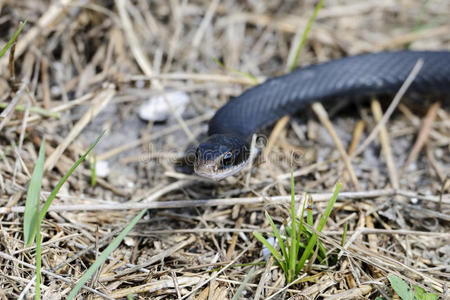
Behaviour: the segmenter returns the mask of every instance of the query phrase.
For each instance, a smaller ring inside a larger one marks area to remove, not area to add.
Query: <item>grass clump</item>
[[[24,242],[27,248],[36,240],[36,288],[35,299],[40,299],[41,266],[41,234],[40,236],[41,225],[52,202],[63,185],[73,172],[86,157],[89,153],[97,144],[103,135],[103,132],[89,148],[84,155],[83,154],[64,176],[60,180],[52,191],[41,209],[40,208],[40,193],[44,168],[45,152],[45,140],[44,138],[40,146],[39,155],[30,182],[25,205],[24,222],[23,226],[24,234]]]
[[[34,168],[27,195],[24,220],[24,239],[26,246],[30,246],[36,239],[36,288],[35,299],[40,299],[41,265],[41,238],[40,233],[41,225],[50,206],[60,189],[74,171],[86,158],[103,136],[103,132],[89,148],[61,179],[52,191],[41,209],[40,208],[39,202],[44,167],[45,149],[45,139],[42,141],[37,162]],[[74,299],[83,286],[94,274],[97,269],[105,262],[108,257],[119,245],[128,233],[137,223],[142,217],[146,211],[144,208],[140,213],[133,218],[122,231],[98,257],[95,262],[91,265],[72,290],[66,299]]]
[[[282,269],[285,275],[287,283],[293,282],[304,268],[307,260],[310,259],[310,264],[317,258],[322,264],[326,259],[326,252],[324,247],[321,242],[317,240],[317,233],[322,231],[331,212],[337,198],[341,185],[337,182],[333,195],[328,203],[324,213],[314,231],[308,228],[313,226],[314,222],[312,214],[312,210],[308,209],[307,216],[307,227],[304,223],[305,200],[302,210],[300,218],[297,218],[295,203],[294,178],[291,171],[291,205],[290,210],[291,222],[290,226],[286,227],[286,235],[282,236],[267,211],[265,213],[266,218],[272,227],[273,233],[280,247],[281,253],[272,245],[258,232],[253,233],[256,238],[267,247]]]

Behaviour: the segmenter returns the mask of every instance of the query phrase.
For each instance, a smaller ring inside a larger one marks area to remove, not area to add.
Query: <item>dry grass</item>
[[[257,299],[311,299],[319,297],[338,299],[389,297],[391,290],[385,275],[394,272],[410,282],[434,289],[443,297],[449,297],[450,219],[450,117],[447,104],[423,105],[400,103],[388,121],[379,126],[379,137],[362,149],[358,149],[382,117],[379,104],[351,106],[349,114],[339,105],[316,110],[319,118],[309,111],[293,118],[271,135],[271,152],[266,160],[258,160],[249,173],[217,183],[174,172],[172,160],[200,133],[206,131],[206,122],[217,108],[252,84],[253,80],[233,70],[250,73],[261,79],[283,73],[294,37],[302,33],[316,1],[120,1],[16,0],[1,2],[0,29],[2,41],[6,42],[23,19],[29,18],[15,48],[15,72],[11,77],[7,56],[1,60],[0,101],[9,105],[0,116],[0,299],[32,298],[35,254],[33,249],[24,249],[22,230],[24,197],[42,137],[48,141],[43,188],[44,196],[101,131],[108,131],[96,151],[98,161],[108,160],[111,170],[106,178],[97,178],[97,187],[91,188],[89,164],[82,165],[69,180],[52,206],[42,228],[44,279],[41,287],[45,299],[63,299],[80,276],[130,219],[143,207],[151,208],[145,217],[101,269],[79,298],[96,299],[105,293],[110,298],[124,298],[130,293],[137,299],[230,299],[254,263],[262,263],[261,246],[250,232],[269,230],[263,211],[267,210],[279,225],[288,217],[289,172],[292,153],[296,157],[294,169],[298,201],[307,189],[315,201],[315,215],[322,213],[335,182],[340,179],[344,187],[321,238],[329,251],[339,251],[338,263],[328,268],[314,265],[300,282],[285,289],[284,276],[275,264],[259,264],[242,297]],[[325,1],[300,57],[299,66],[353,54],[391,49],[450,49],[450,2],[436,0],[372,1]],[[184,115],[172,117],[166,124],[146,124],[137,118],[137,109],[143,101],[164,90],[180,90],[189,93],[190,104]],[[349,236],[344,247],[339,246],[344,222],[349,223]],[[60,114],[60,119],[36,113],[35,107]],[[17,112],[10,103],[21,104],[26,110]],[[327,130],[339,141],[339,152]],[[214,60],[219,59],[228,69],[221,68]]]

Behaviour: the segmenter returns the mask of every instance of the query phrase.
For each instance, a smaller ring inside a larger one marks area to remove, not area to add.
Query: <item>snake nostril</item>
[[[199,149],[197,148],[194,155],[195,155],[195,159],[198,160],[200,155]]]

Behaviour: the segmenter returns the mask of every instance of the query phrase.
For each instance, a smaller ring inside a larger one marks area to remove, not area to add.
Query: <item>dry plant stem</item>
[[[51,103],[50,94],[51,96],[50,89],[50,85],[48,71],[49,71],[47,58],[43,57],[41,61],[41,68],[42,92],[43,106],[46,110],[50,109],[50,101]]]
[[[336,161],[338,159],[331,159],[326,161],[312,164],[308,166],[302,168],[293,172],[293,178],[306,175],[317,169],[328,165],[332,162]],[[283,180],[290,179],[291,175],[290,171],[289,173],[287,173],[281,174],[277,176],[277,180]]]
[[[118,289],[114,291],[111,295],[114,299],[120,298],[121,299],[130,295],[138,294],[143,293],[153,293],[158,292],[167,293],[176,292],[170,288],[175,288],[173,284],[173,279],[169,277],[165,277],[166,279],[148,282],[141,285],[129,287],[129,288]],[[192,286],[197,283],[202,279],[200,276],[185,276],[178,278],[178,284],[181,286]]]
[[[158,79],[165,80],[185,80],[202,81],[224,83],[228,83],[232,84],[234,83],[242,85],[251,86],[255,86],[255,81],[246,77],[233,75],[211,74],[202,74],[180,73],[161,73],[163,74],[141,75],[130,75],[124,78],[125,82],[129,81],[150,80]],[[257,82],[263,82],[265,79],[265,77],[257,77]]]
[[[89,246],[85,247],[83,247],[81,251],[75,253],[69,258],[65,261],[52,268],[51,271],[55,272],[63,267],[68,265],[82,256],[91,251],[92,252],[94,253],[95,244],[90,244]],[[118,234],[120,233],[120,230],[116,230],[105,236],[100,240],[99,245],[104,246]]]
[[[36,275],[34,275],[29,282],[22,291],[17,300],[23,300],[26,296],[31,288],[35,282],[36,278]],[[6,299],[6,298],[7,297],[3,298]]]
[[[71,234],[64,237],[48,241],[45,242],[41,244],[42,247],[57,243],[68,239],[72,239],[79,236],[80,234],[76,233],[78,234]],[[34,244],[33,246],[21,249],[16,251],[11,254],[16,255],[20,253],[27,252],[31,250],[33,250],[37,247]]]
[[[427,144],[425,149],[426,151],[427,160],[428,159],[432,167],[435,171],[442,183],[443,182],[444,182],[446,178],[446,176],[445,172],[442,167],[436,160],[436,159],[434,156],[433,149],[429,146]],[[443,192],[442,189],[441,192]]]
[[[443,180],[441,187],[439,198],[439,203],[438,207],[440,212],[442,212],[442,206],[444,202],[443,200],[444,192],[447,186],[450,186],[450,175],[446,175],[448,176]]]
[[[27,85],[28,85],[28,81],[23,80],[18,90],[11,101],[7,108],[4,109],[0,115],[0,117],[2,120],[0,123],[0,132],[2,129],[12,116],[14,114],[10,113],[14,110],[13,109],[18,102]]]
[[[284,116],[276,123],[271,133],[266,146],[263,153],[265,157],[271,152],[281,133],[284,130],[290,119],[290,117],[288,116]]]
[[[381,128],[388,120],[404,95],[411,84],[419,72],[423,65],[423,60],[419,59],[413,68],[403,84],[399,90],[394,97],[394,98],[380,121],[375,127],[366,139],[355,151],[349,158],[353,158],[357,156],[363,152],[366,148],[375,138]]]
[[[212,276],[208,279],[207,280],[200,283],[187,294],[181,299],[186,299],[192,295],[199,289],[206,284],[215,279],[222,273],[235,263],[239,258],[249,250],[254,247],[254,241],[252,244],[248,246],[244,249],[229,263],[220,270],[213,276]]]
[[[347,152],[350,157],[353,152],[354,152],[360,141],[363,135],[365,125],[364,121],[360,120],[356,123],[353,133],[351,142]],[[343,182],[347,182],[348,178],[348,173],[344,170],[342,174],[342,180]]]
[[[10,82],[12,82],[14,84],[16,80],[15,75],[15,67],[14,62],[15,52],[17,41],[17,39],[11,46],[9,52],[10,50],[9,57],[9,68]],[[15,88],[13,85],[12,89],[15,90]]]
[[[450,233],[442,232],[417,231],[411,230],[401,230],[366,228],[361,228],[355,231],[353,230],[347,231],[347,234],[353,234],[356,232],[361,235],[369,235],[396,234],[403,235],[426,236],[444,238],[450,237]],[[217,234],[222,233],[232,233],[236,232],[249,233],[256,230],[252,229],[246,229],[224,228],[199,228],[195,229],[189,229],[167,230],[155,230],[147,231],[144,236],[154,234],[186,233],[213,233]],[[344,230],[324,230],[323,233],[327,235],[335,235],[342,236]],[[261,232],[270,232],[270,229],[261,229],[255,231]],[[141,236],[144,234],[135,234],[130,233],[130,235]]]
[[[450,25],[438,26],[440,27],[429,28],[409,33],[399,36],[391,38],[381,44],[380,47],[382,49],[393,49],[404,46],[417,40],[425,38],[430,39],[442,35],[447,35],[450,30]]]
[[[245,179],[245,187],[248,188],[249,188],[252,172],[255,156],[257,155],[256,142],[257,138],[256,134],[253,134],[250,147],[250,153],[248,161],[249,161],[247,169],[248,169]]]
[[[25,110],[22,124],[20,132],[19,141],[17,149],[18,150],[17,152],[18,154],[22,153],[22,149],[23,143],[25,137],[25,133],[27,126],[27,121],[30,109],[30,106],[31,104],[29,99],[27,99],[27,104]],[[25,168],[26,170],[26,167]]]
[[[276,296],[283,292],[285,292],[288,288],[302,280],[307,275],[305,272],[304,274],[300,276],[296,279],[270,296],[271,297],[266,298],[266,300],[274,299],[275,297]]]
[[[269,260],[266,265],[264,271],[263,271],[259,282],[257,286],[257,288],[255,292],[254,300],[259,300],[262,294],[264,288],[267,281],[270,277],[270,269],[272,268],[274,260],[274,256],[270,256]]]
[[[164,129],[155,133],[127,144],[114,148],[102,154],[97,156],[97,161],[106,160],[119,154],[127,150],[134,148],[143,144],[172,133],[180,129],[181,125],[178,124]],[[191,125],[196,124],[209,119],[213,116],[212,112],[204,115],[199,116],[185,122],[187,125]]]
[[[338,136],[331,122],[328,117],[328,115],[326,111],[321,103],[316,102],[312,106],[312,108],[322,123],[326,128],[331,136],[339,152],[341,157],[343,160],[347,170],[353,183],[357,190],[360,190],[360,186],[351,162],[350,158],[347,153]]]
[[[429,109],[423,121],[423,125],[420,130],[415,143],[408,157],[401,170],[401,173],[403,173],[411,162],[415,161],[419,153],[423,147],[427,140],[432,127],[432,125],[436,118],[438,111],[440,107],[440,102],[435,102]]]
[[[172,191],[178,190],[192,184],[192,180],[179,180],[177,181],[172,183],[162,188],[148,196],[147,196],[140,200],[144,203],[148,203],[156,201],[157,199],[166,194]]]
[[[63,141],[47,159],[44,166],[44,170],[49,170],[53,168],[55,164],[58,160],[65,150],[70,144],[79,134],[88,123],[93,120],[98,113],[103,110],[113,97],[115,95],[115,91],[113,87],[109,87],[109,88],[101,92],[93,101],[92,105],[79,121],[75,125]]]
[[[78,105],[80,105],[88,101],[93,97],[93,93],[88,93],[77,99],[72,100],[69,102],[50,109],[49,112],[60,112],[65,111],[69,109]],[[35,122],[43,118],[39,115],[33,115],[28,118],[27,121],[29,123]],[[7,126],[17,126],[19,123],[18,119],[17,121],[12,121],[7,124]]]
[[[263,157],[268,157],[268,156],[275,144],[278,139],[288,123],[290,119],[290,117],[288,116],[284,116],[277,122],[272,131],[267,142],[267,144],[263,151]],[[265,159],[266,162],[267,160],[267,165],[270,172],[273,178],[276,178],[276,175],[270,163],[270,159]],[[279,182],[277,183],[278,189],[281,195],[286,195],[287,193],[282,185]]]
[[[356,125],[353,134],[351,143],[348,149],[348,155],[352,155],[352,154],[356,149],[363,135],[365,125],[364,121],[360,120],[356,123]]]
[[[181,299],[181,294],[177,279],[177,277],[174,271],[171,271],[171,278],[172,276],[174,286],[177,293],[177,298],[180,299]]]
[[[193,243],[196,239],[195,236],[191,236],[187,239],[178,243],[174,246],[161,252],[154,256],[149,260],[144,263],[137,265],[134,267],[127,269],[116,274],[112,276],[108,277],[105,276],[100,279],[101,282],[113,280],[125,275],[138,271],[140,269],[144,268],[157,262],[172,254],[188,245]]]
[[[92,211],[123,210],[156,209],[171,208],[194,207],[229,206],[240,204],[246,204],[269,203],[273,204],[280,203],[288,203],[290,200],[290,196],[257,197],[239,198],[229,198],[202,200],[190,200],[154,202],[155,198],[151,196],[141,203],[121,203],[99,204],[90,203],[88,204],[61,205],[55,204],[49,207],[49,211]],[[398,195],[409,198],[414,198],[437,203],[440,201],[440,196],[421,195],[421,194],[409,191],[392,189],[385,189],[383,190],[375,190],[360,192],[341,192],[338,196],[337,200],[349,200],[347,199],[360,200],[381,197],[392,197]],[[318,202],[328,201],[333,193],[311,193],[307,195],[312,197],[313,201]],[[0,207],[0,214],[17,213],[24,213],[24,206],[16,206],[14,207]],[[450,195],[447,194],[442,196],[442,203],[446,204],[450,204]],[[302,202],[304,197],[297,194],[294,201]]]
[[[377,246],[379,241],[378,240],[376,235],[374,234],[368,234],[367,238],[368,240],[370,249],[375,252],[378,252]],[[366,215],[368,216],[365,216],[366,220],[367,228],[372,229],[374,229],[374,225],[372,217],[370,215]]]
[[[54,2],[45,12],[39,19],[36,25],[21,36],[17,43],[16,50],[16,56],[17,58],[22,55],[27,48],[29,44],[33,42],[40,35],[44,33],[50,33],[53,31],[51,29],[58,25],[58,22],[65,17],[65,14],[68,4],[70,4],[71,0],[60,0]],[[0,61],[0,70],[5,70],[8,64],[8,56],[3,56]]]
[[[153,73],[150,62],[148,61],[147,57],[143,51],[138,39],[135,34],[132,24],[125,7],[126,0],[116,0],[116,2],[119,13],[125,33],[136,61],[142,70],[147,76],[151,76]],[[160,91],[162,95],[164,100],[169,108],[171,112],[180,125],[183,130],[186,134],[191,142],[196,142],[196,139],[184,121],[181,117],[175,110],[165,95],[164,88],[158,80],[153,80],[153,83],[156,89]]]
[[[14,261],[23,266],[29,268],[33,270],[35,270],[35,266],[31,264],[19,260],[13,256],[10,255],[3,252],[0,252],[0,257],[1,257],[6,260],[10,261]],[[72,284],[72,281],[62,276],[55,274],[44,269],[42,269],[41,271],[43,275],[44,274],[62,281],[69,284]],[[93,293],[101,296],[107,299],[115,299],[110,297],[109,296],[89,287],[85,286],[82,288]]]
[[[213,0],[210,4],[207,11],[200,24],[197,31],[194,36],[192,43],[194,48],[198,48],[203,37],[207,29],[210,24],[213,17],[215,13],[219,0]]]
[[[368,249],[364,246],[354,245],[356,244],[351,245],[348,250],[340,246],[340,240],[329,237],[322,233],[318,233],[318,234],[323,242],[330,244],[340,250],[349,257],[363,261],[369,264],[388,272],[393,272],[394,274],[397,270],[401,270],[404,272],[411,272],[414,274],[419,276],[428,282],[433,284],[433,288],[437,289],[441,293],[443,290],[443,280],[433,278],[410,267],[390,257],[383,254],[375,253]],[[401,274],[395,274],[398,276],[404,278]]]
[[[372,110],[374,117],[378,124],[382,124],[379,131],[380,140],[384,156],[385,156],[387,166],[389,173],[390,181],[393,188],[398,189],[399,187],[399,183],[397,171],[392,154],[391,149],[389,135],[384,123],[381,123],[382,115],[382,111],[380,103],[376,100],[372,100],[371,105]]]
[[[221,278],[220,278],[215,279],[219,282],[229,283],[234,284],[238,286],[243,282],[240,281],[232,280]],[[293,288],[295,289],[288,289],[283,291],[285,291],[294,294],[299,294],[304,295],[305,293],[301,290],[297,289]],[[266,286],[262,286],[263,289],[266,289],[272,291],[278,291],[282,289],[277,287],[265,285]],[[253,283],[247,283],[247,286],[250,287],[258,287],[258,285]]]
[[[325,297],[323,299],[329,300],[348,299],[361,299],[365,298],[364,296],[368,294],[372,291],[372,287],[370,285],[366,284],[351,289],[343,292],[340,292],[331,296],[322,295]]]
[[[227,260],[231,260],[235,251],[236,244],[238,240],[238,232],[235,232],[232,237],[231,241],[226,253],[226,258]],[[239,229],[244,221],[242,217],[241,217],[236,221],[235,228],[235,229]]]

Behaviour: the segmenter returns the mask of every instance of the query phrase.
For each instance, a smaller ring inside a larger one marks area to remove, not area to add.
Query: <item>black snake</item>
[[[423,65],[418,74],[409,88],[407,93],[412,93],[428,95],[450,93],[450,51],[399,51],[397,52],[385,52],[348,57],[320,64],[298,69],[288,74],[270,79],[261,84],[247,90],[239,96],[231,100],[216,113],[209,123],[208,138],[198,146],[195,155],[194,169],[197,174],[214,179],[220,179],[238,172],[247,162],[249,155],[249,141],[253,133],[265,126],[269,125],[285,115],[293,113],[316,101],[322,102],[351,96],[360,99],[365,96],[381,94],[394,93],[399,89],[419,59],[423,59]]]

